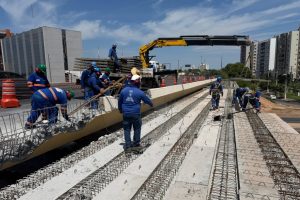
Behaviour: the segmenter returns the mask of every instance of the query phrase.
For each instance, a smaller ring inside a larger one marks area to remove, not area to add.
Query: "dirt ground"
[[[282,104],[274,103],[264,98],[261,98],[262,108],[261,112],[275,113],[280,117],[284,119],[285,118],[295,119],[295,121],[300,121],[300,107],[283,105]],[[300,132],[300,123],[296,123],[292,122],[294,123],[287,123],[294,128],[299,132]]]

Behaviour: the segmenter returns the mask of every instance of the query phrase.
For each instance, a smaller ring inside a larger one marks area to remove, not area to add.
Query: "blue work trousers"
[[[140,145],[141,131],[142,122],[140,114],[124,114],[123,117],[123,124],[125,143],[124,148],[126,149],[133,146],[137,146]],[[132,144],[131,137],[131,129],[133,126],[134,134],[133,138],[133,142]]]
[[[98,106],[99,98],[96,99],[91,102],[91,108],[94,109],[98,109]],[[88,91],[88,99],[89,99],[96,95],[94,91],[91,89]]]
[[[92,89],[88,87],[85,87],[84,90],[84,99],[87,100],[91,97],[89,97],[89,91]]]
[[[218,109],[219,107],[220,95],[215,95],[217,96],[212,96],[211,102],[212,104],[212,108],[214,109]]]
[[[257,109],[258,110],[260,109],[260,105],[261,105],[259,101],[259,99],[255,98],[251,98],[248,96],[244,96],[244,99],[242,107],[244,111],[246,108],[248,103],[250,103],[252,106],[253,107]]]
[[[41,114],[48,120],[50,124],[52,123],[56,123],[57,121],[58,112],[58,108],[49,101],[45,99],[40,95],[38,94],[34,94],[32,97],[32,105],[31,112],[28,118],[27,117],[27,121],[34,124]]]

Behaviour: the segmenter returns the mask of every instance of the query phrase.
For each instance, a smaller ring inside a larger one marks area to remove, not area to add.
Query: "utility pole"
[[[222,55],[221,57],[221,70],[222,68]]]
[[[179,63],[179,59],[178,62],[177,70],[179,70],[180,64]]]
[[[52,84],[52,80],[51,69],[50,60],[50,56],[48,53],[48,65],[49,71],[50,81]]]

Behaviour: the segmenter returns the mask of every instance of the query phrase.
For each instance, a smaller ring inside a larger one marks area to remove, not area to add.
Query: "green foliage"
[[[252,78],[252,74],[249,68],[245,67],[245,65],[241,63],[236,63],[232,64],[227,64],[225,68],[221,70],[225,73],[226,73],[229,78],[240,78],[238,77],[245,78]]]

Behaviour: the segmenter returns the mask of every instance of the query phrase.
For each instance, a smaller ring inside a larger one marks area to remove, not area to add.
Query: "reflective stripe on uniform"
[[[53,96],[55,101],[59,100],[58,99],[55,93],[52,88],[49,88],[49,89]]]
[[[44,97],[42,98],[44,98],[48,100],[49,100],[47,96],[44,94],[46,93],[44,93],[40,90],[37,91]]]
[[[46,87],[46,85],[44,84],[33,84],[33,86],[40,87]]]

